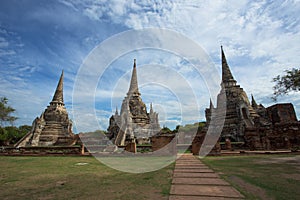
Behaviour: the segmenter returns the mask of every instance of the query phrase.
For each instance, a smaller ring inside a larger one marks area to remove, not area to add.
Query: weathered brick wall
[[[287,104],[276,104],[267,108],[267,113],[269,117],[273,124],[277,123],[288,122],[297,122],[297,119],[293,104],[289,103],[285,103]]]
[[[154,152],[170,154],[175,154],[176,152],[176,141],[175,134],[172,134],[168,135],[158,135],[151,137],[152,151]]]
[[[251,150],[266,150],[289,149],[296,149],[300,148],[300,122],[294,121],[295,122],[277,123],[269,127],[263,127],[250,129],[246,129],[245,136],[245,147]]]

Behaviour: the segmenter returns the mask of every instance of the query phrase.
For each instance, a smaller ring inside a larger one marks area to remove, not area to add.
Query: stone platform
[[[209,168],[204,164],[197,158],[190,154],[184,154],[180,155],[176,162],[174,171],[173,176],[172,184],[170,192],[169,200],[222,200],[235,199],[237,200],[244,199],[244,196],[241,194],[228,183],[219,177],[219,175]]]

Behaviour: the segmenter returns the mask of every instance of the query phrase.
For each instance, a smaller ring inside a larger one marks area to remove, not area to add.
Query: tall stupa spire
[[[154,113],[153,112],[153,109],[152,102],[150,104],[150,114]]]
[[[221,47],[222,61],[222,84],[223,82],[226,86],[227,85],[229,84],[225,84],[230,82],[233,83],[235,86],[236,82],[235,79],[234,79],[229,67],[227,63],[227,62],[223,49],[222,45]]]
[[[136,64],[136,59],[134,59],[134,63],[133,68],[131,80],[129,90],[127,94],[130,95],[128,94],[140,95],[138,87],[137,75]]]
[[[251,101],[252,99],[251,103],[253,108],[257,108],[258,106],[254,98],[253,94],[251,94]]]
[[[63,69],[57,86],[52,100],[51,103],[56,103],[63,104],[64,106],[63,93],[63,84],[64,72]]]
[[[115,115],[118,115],[118,107],[116,105]]]
[[[214,106],[212,102],[212,99],[210,97],[210,109],[214,109]]]

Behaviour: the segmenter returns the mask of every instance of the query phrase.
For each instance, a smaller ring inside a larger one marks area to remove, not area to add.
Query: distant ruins
[[[193,145],[196,146],[201,146],[205,136],[208,126],[216,127],[220,126],[220,119],[223,114],[223,119],[225,119],[219,140],[219,142],[225,142],[229,144],[232,142],[237,142],[244,143],[243,148],[254,150],[266,150],[287,149],[300,148],[300,122],[298,122],[293,105],[291,103],[277,104],[266,108],[261,104],[257,104],[253,96],[252,97],[252,102],[250,103],[246,94],[243,89],[238,85],[236,80],[234,79],[229,67],[222,47],[221,46],[222,68],[222,75],[221,90],[217,98],[216,108],[210,100],[210,107],[205,110],[207,124],[205,129],[194,138]],[[220,149],[218,143],[215,147]]]
[[[16,147],[37,146],[58,146],[71,145],[74,141],[74,135],[72,132],[72,123],[69,119],[67,111],[64,106],[63,93],[63,72],[62,72],[55,92],[52,100],[43,113],[33,121],[32,126],[32,130],[27,134],[15,145]]]
[[[158,113],[154,112],[151,103],[150,108],[150,112],[148,113],[145,105],[141,98],[141,95],[139,91],[138,85],[136,64],[136,60],[134,58],[134,62],[131,80],[128,92],[122,103],[120,114],[119,114],[117,108],[114,115],[112,115],[109,121],[108,133],[109,139],[111,139],[115,145],[119,146],[121,145],[125,145],[129,142],[136,141],[137,144],[141,144],[150,143],[150,137],[156,134],[160,131],[160,127],[158,119]]]

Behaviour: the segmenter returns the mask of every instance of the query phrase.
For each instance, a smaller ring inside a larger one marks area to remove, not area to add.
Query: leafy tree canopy
[[[194,132],[201,131],[203,127],[204,127],[206,123],[204,122],[196,122],[198,123],[191,124],[187,124],[184,126],[179,126],[181,125],[176,126],[176,132],[180,131],[181,132]]]
[[[11,124],[12,126],[12,123],[18,118],[10,115],[14,112],[15,112],[15,109],[7,105],[8,103],[8,99],[5,97],[1,97],[0,102],[0,120],[1,126],[5,125],[7,122]]]
[[[23,125],[18,127],[13,126],[1,127],[0,125],[0,146],[8,146],[16,143],[17,142],[26,134],[31,130],[31,126],[25,125]]]
[[[293,68],[292,70],[286,70],[284,75],[282,76],[278,75],[277,77],[273,78],[273,83],[274,81],[275,85],[273,88],[274,92],[273,94],[274,96],[272,97],[275,102],[279,96],[288,94],[291,91],[300,91],[300,69]]]

